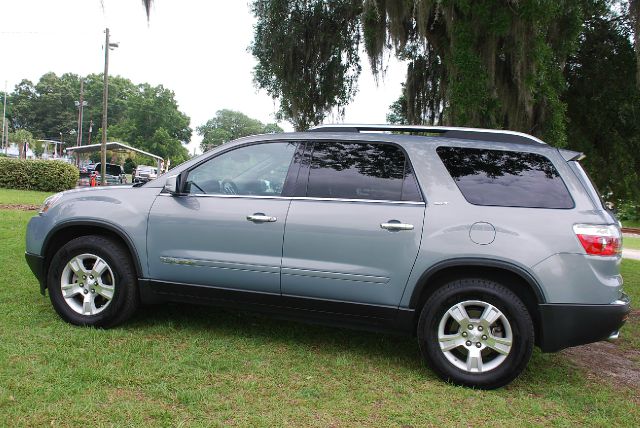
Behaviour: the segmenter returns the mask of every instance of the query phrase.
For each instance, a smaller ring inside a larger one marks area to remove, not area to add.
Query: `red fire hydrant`
[[[90,187],[95,187],[96,185],[96,179],[97,175],[95,172],[91,174],[90,179]]]

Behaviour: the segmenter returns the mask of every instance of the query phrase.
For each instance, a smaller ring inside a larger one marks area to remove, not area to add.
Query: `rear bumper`
[[[39,281],[41,294],[45,294],[46,283],[45,280],[45,260],[42,256],[26,252],[25,251],[25,258],[29,267],[38,280]]]
[[[539,339],[539,345],[543,352],[555,352],[565,348],[600,341],[616,335],[620,328],[624,324],[631,309],[629,297],[623,294],[621,298],[610,304],[602,305],[568,304],[543,304],[539,305],[540,313],[541,335]]]

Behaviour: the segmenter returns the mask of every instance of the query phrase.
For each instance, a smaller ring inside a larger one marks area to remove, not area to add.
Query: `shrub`
[[[124,167],[123,167],[125,174],[132,174],[133,171],[137,166],[134,160],[130,158],[127,158],[124,163]]]
[[[640,222],[640,204],[629,201],[621,201],[616,205],[617,211],[617,215],[618,219],[622,222],[629,222],[636,223]]]
[[[76,167],[65,162],[52,160],[20,160],[4,158],[0,158],[0,187],[6,188],[55,192],[71,189],[75,187],[80,173]]]

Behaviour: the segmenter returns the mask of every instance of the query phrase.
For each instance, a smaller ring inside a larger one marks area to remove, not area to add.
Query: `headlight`
[[[41,215],[45,213],[62,197],[63,193],[57,193],[47,198],[44,202],[39,212],[40,216]]]

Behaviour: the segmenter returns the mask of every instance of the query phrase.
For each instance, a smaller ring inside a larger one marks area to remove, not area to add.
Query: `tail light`
[[[622,237],[620,229],[615,225],[599,225],[579,224],[573,226],[574,231],[582,245],[588,255],[605,256],[614,256],[620,254],[622,247]]]

